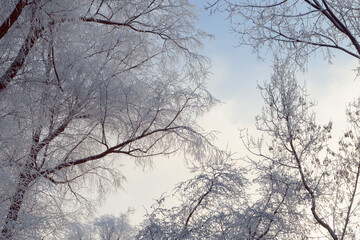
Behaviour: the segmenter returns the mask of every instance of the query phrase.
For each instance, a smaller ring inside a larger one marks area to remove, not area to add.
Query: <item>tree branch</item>
[[[28,35],[24,43],[20,49],[17,55],[12,63],[6,71],[0,78],[0,92],[4,90],[7,86],[10,81],[17,75],[19,70],[23,67],[25,60],[30,51],[34,45],[36,41],[40,36],[43,29],[36,26],[33,26],[37,23],[33,23],[31,27]]]
[[[293,144],[293,139],[290,139],[290,145],[292,150],[293,156],[294,156],[297,163],[301,178],[303,185],[308,193],[309,193],[311,200],[311,210],[312,214],[317,222],[328,231],[328,232],[334,240],[338,240],[338,238],[337,236],[329,225],[322,220],[318,215],[316,211],[316,200],[314,192],[312,191],[307,182],[302,168],[301,161],[298,156],[297,153],[297,152]]]
[[[358,182],[359,182],[360,172],[360,163],[358,163],[357,171],[355,180],[354,189],[353,189],[350,201],[350,205],[348,207],[347,213],[345,221],[345,224],[343,229],[341,238],[339,239],[343,240],[344,239],[347,228],[347,226],[350,220],[350,215],[352,207],[357,190]]]
[[[58,165],[53,168],[44,170],[39,173],[39,175],[44,175],[42,176],[48,175],[55,172],[67,167],[74,166],[86,163],[87,162],[92,161],[103,158],[104,157],[110,154],[115,153],[121,148],[122,148],[131,143],[149,136],[159,132],[164,132],[171,131],[184,127],[178,126],[176,127],[169,128],[163,129],[158,129],[139,136],[129,139],[126,141],[122,143],[112,147],[103,152],[98,154],[67,162],[62,163]]]
[[[6,19],[4,21],[0,27],[0,39],[4,37],[13,24],[17,21],[23,10],[26,5],[28,5],[28,3],[27,2],[23,0],[19,0],[9,17]]]

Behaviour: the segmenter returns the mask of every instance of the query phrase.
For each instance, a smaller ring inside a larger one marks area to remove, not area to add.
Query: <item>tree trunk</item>
[[[11,198],[11,202],[5,222],[1,232],[1,238],[2,240],[9,239],[13,239],[13,238],[15,234],[16,227],[16,223],[18,220],[19,214],[24,198],[24,196],[30,184],[34,179],[34,178],[30,173],[30,169],[28,169],[23,172],[19,174],[19,180],[17,188],[15,193]]]

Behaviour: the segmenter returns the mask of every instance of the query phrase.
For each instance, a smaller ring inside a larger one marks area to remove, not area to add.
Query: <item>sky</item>
[[[211,16],[201,8],[200,1],[191,0],[198,7],[199,15],[198,27],[214,35],[215,39],[204,42],[203,54],[211,59],[212,65],[208,86],[209,91],[221,102],[207,114],[199,119],[199,125],[208,131],[214,130],[218,131],[216,143],[219,147],[228,149],[240,158],[248,154],[242,145],[239,136],[239,129],[249,129],[250,133],[256,134],[254,123],[255,116],[261,113],[262,103],[261,95],[257,86],[270,78],[272,71],[271,54],[263,61],[259,61],[256,56],[248,46],[239,46],[235,35],[231,33],[228,22],[225,15],[218,14]],[[299,80],[306,83],[310,99],[316,102],[316,110],[318,123],[325,125],[329,120],[333,121],[334,133],[334,144],[346,128],[345,109],[347,103],[356,99],[360,83],[360,79],[356,79],[356,74],[353,70],[359,63],[343,53],[336,53],[331,65],[325,61],[320,54],[310,59],[307,72],[298,76]],[[99,209],[95,216],[106,214],[112,214],[116,216],[121,212],[126,212],[128,207],[134,208],[135,212],[132,218],[133,224],[138,224],[147,210],[151,212],[151,205],[166,191],[168,196],[176,184],[191,177],[190,173],[181,157],[177,155],[169,158],[154,159],[152,167],[144,170],[140,167],[134,165],[132,160],[125,161],[122,171],[128,180],[123,185],[123,189],[109,195],[107,199]]]

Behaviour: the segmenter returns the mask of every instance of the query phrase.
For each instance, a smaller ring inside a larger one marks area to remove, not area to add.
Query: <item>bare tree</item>
[[[127,155],[143,161],[157,155],[167,155],[181,149],[196,160],[202,160],[205,154],[216,154],[208,140],[196,123],[196,117],[206,111],[216,102],[204,87],[208,67],[207,60],[195,52],[206,34],[194,28],[194,12],[186,0],[169,1],[165,0],[105,1],[101,0],[83,1],[20,0],[16,1],[2,1],[0,23],[0,173],[1,183],[0,187],[1,239],[38,239],[56,232],[57,225],[72,213],[71,209],[85,206],[90,201],[80,193],[91,186],[103,192],[110,185],[119,184],[123,178],[117,167]]]

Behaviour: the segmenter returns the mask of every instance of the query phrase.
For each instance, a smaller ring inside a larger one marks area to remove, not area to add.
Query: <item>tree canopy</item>
[[[306,86],[299,81],[299,69],[304,70],[313,53],[320,50],[328,61],[335,56],[333,49],[360,60],[359,5],[358,1],[316,0],[212,0],[204,6],[212,15],[222,11],[227,14],[232,29],[242,45],[250,46],[262,58],[264,50],[273,53],[273,75],[259,87],[264,102],[261,114],[255,118],[256,138],[243,129],[239,134],[249,156],[235,160],[232,155],[218,149],[212,142],[213,134],[204,132],[197,122],[197,118],[207,112],[218,101],[207,91],[206,84],[210,65],[208,59],[199,53],[203,40],[212,36],[196,28],[196,12],[188,0],[11,0],[2,2],[0,13],[0,179],[0,239],[178,239],[355,239],[359,237],[358,220],[360,201],[358,189],[360,174],[359,148],[360,144],[360,99],[350,103],[346,115],[349,123],[336,147],[330,144],[332,137],[332,121],[322,124],[317,122],[314,102],[310,101]],[[130,211],[119,216],[105,215],[87,223],[80,222],[94,203],[85,192],[93,192],[101,198],[109,189],[120,186],[127,175],[121,172],[121,161],[132,159],[145,165],[155,156],[170,156],[179,151],[192,162],[193,177],[177,185],[171,195],[163,195],[149,210],[142,225],[134,228],[129,221]],[[167,205],[170,198],[174,205]]]
[[[203,39],[209,35],[195,28],[194,23],[195,15],[192,8],[186,0],[172,1],[162,0],[108,1],[98,0],[81,1],[15,0],[2,2],[0,13],[0,110],[0,172],[1,182],[0,191],[1,235],[3,239],[40,239],[49,235],[56,235],[56,225],[71,215],[69,209],[75,209],[88,204],[88,199],[82,195],[82,191],[91,186],[93,190],[103,192],[110,186],[120,184],[124,176],[119,172],[120,160],[129,155],[143,162],[154,156],[171,154],[181,149],[195,161],[217,153],[196,123],[197,116],[207,111],[216,101],[208,92],[204,85],[208,71],[208,60],[197,53]]]

